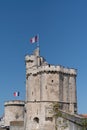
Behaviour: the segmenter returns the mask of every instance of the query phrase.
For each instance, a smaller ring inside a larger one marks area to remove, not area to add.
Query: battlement
[[[50,65],[46,65],[44,66],[36,67],[36,66],[32,68],[29,69],[28,67],[26,73],[29,74],[37,74],[43,72],[58,72],[72,75],[77,75],[77,70],[72,68],[66,68],[62,66],[58,65],[59,66]]]

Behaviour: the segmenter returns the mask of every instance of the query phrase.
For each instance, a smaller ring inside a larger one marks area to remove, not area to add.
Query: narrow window
[[[44,87],[47,89],[47,86]]]
[[[53,80],[50,81],[53,83]]]

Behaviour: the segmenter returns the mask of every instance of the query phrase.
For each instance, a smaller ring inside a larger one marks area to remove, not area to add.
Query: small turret
[[[5,126],[10,126],[10,122],[15,121],[24,121],[24,101],[18,100],[12,100],[14,101],[9,101],[5,102],[4,107],[5,105],[5,120],[4,118],[5,122]]]
[[[45,59],[44,58],[40,56],[40,53],[39,48],[36,48],[33,53],[32,55],[27,55],[25,58],[26,65],[26,69],[31,69],[33,67],[38,67],[44,65],[42,64],[46,64],[45,61]]]
[[[40,57],[40,51],[38,46],[34,51],[33,54],[34,55],[38,57],[39,55]]]

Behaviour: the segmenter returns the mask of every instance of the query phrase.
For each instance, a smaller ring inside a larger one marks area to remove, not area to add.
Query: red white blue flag
[[[20,92],[14,92],[14,94],[13,92],[14,96],[19,96],[20,94]]]
[[[33,43],[38,42],[38,36],[37,35],[35,36],[30,39],[30,43]]]

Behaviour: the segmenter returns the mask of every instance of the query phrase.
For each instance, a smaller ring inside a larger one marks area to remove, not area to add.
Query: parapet
[[[64,66],[58,65],[56,66],[48,64],[44,58],[39,55],[39,48],[37,48],[32,55],[27,55],[25,56],[26,66],[26,74],[28,75],[35,74],[35,75],[42,72],[43,73],[44,72],[48,73],[49,72],[55,72],[68,74],[73,75],[77,75],[77,70],[72,68],[65,68]]]
[[[27,69],[26,73],[29,74],[37,74],[43,72],[48,72],[46,73],[51,72],[55,72],[68,74],[73,75],[77,75],[77,70],[72,68],[66,68],[62,66],[58,65],[59,66],[49,65],[44,65],[46,66],[34,67],[30,68],[32,69]]]
[[[4,106],[16,106],[14,105],[19,106],[24,106],[25,105],[24,101],[18,100],[11,100],[13,101],[9,101],[5,102]]]

